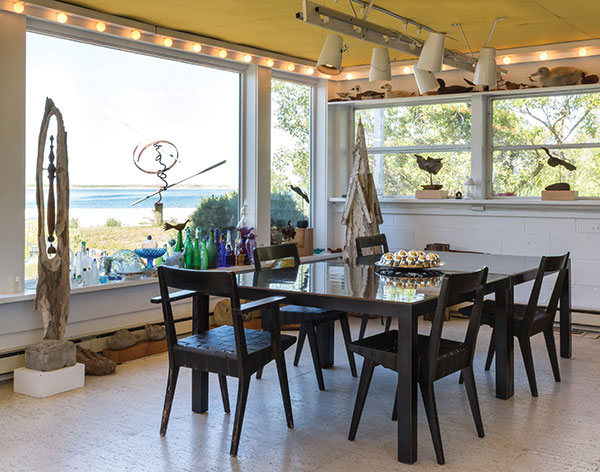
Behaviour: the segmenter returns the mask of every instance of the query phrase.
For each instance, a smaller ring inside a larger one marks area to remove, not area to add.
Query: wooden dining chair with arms
[[[357,373],[354,356],[347,346],[352,341],[347,313],[335,310],[330,310],[321,308],[296,305],[285,305],[280,308],[280,315],[281,325],[300,324],[299,334],[294,361],[294,366],[298,365],[305,340],[307,337],[310,348],[318,384],[320,391],[325,389],[323,376],[317,341],[316,329],[319,325],[339,320],[341,327],[352,376],[356,377]],[[297,267],[300,263],[297,245],[294,243],[275,246],[255,247],[253,253],[256,272],[263,270],[263,263],[267,261],[276,261],[277,266],[290,267]],[[257,378],[261,377],[261,371],[258,371]]]
[[[518,340],[522,354],[532,396],[537,397],[538,393],[530,338],[538,334],[543,333],[554,377],[557,382],[561,381],[553,329],[554,321],[565,279],[569,260],[569,252],[556,256],[545,256],[541,259],[531,293],[527,304],[514,304],[511,316],[513,317],[513,334]],[[493,328],[485,366],[486,371],[490,369],[495,352],[495,335],[496,305],[494,300],[485,300],[483,307],[482,323]],[[543,282],[545,276],[552,273],[558,273],[546,308],[538,305]],[[463,314],[470,315],[471,308],[467,307],[460,310]]]
[[[276,361],[288,428],[293,428],[293,418],[284,353],[296,340],[295,336],[281,335],[279,320],[279,305],[285,301],[285,297],[277,296],[242,304],[239,297],[235,274],[231,272],[224,272],[189,270],[160,266],[158,270],[160,294],[159,300],[162,306],[165,325],[169,359],[169,372],[160,432],[163,437],[166,432],[180,367],[186,367],[198,371],[218,374],[225,413],[230,412],[226,376],[238,377],[238,394],[230,452],[233,457],[237,455],[251,375],[272,361]],[[230,298],[233,324],[208,329],[208,319],[194,319],[193,335],[177,339],[171,302],[192,297],[195,304],[204,304],[206,310],[199,310],[199,316],[208,317],[208,299],[210,295]],[[258,330],[244,329],[242,315],[255,310],[262,310],[270,319],[271,333]],[[171,288],[179,291],[170,292]]]
[[[377,235],[357,237],[355,241],[356,243],[358,257],[362,257],[366,255],[372,255],[377,254],[377,255],[389,252],[389,248],[385,234],[377,234]],[[362,314],[358,340],[363,338],[370,318],[370,314]],[[391,328],[392,317],[387,317],[385,324],[385,331],[387,331]],[[372,249],[375,248],[375,253],[373,250],[369,251],[372,254],[365,254],[363,249]],[[381,317],[382,325],[383,323],[383,317]]]
[[[473,356],[480,324],[485,286],[488,271],[486,267],[470,273],[446,274],[443,278],[438,300],[429,335],[418,335],[417,341],[418,359],[418,379],[438,463],[445,463],[434,390],[435,381],[459,371],[464,375],[467,394],[478,435],[484,438],[484,433],[473,371]],[[380,365],[397,372],[398,330],[391,330],[356,341],[349,346],[354,352],[364,357],[364,361],[349,433],[349,440],[354,440],[362,413],[375,366]],[[465,339],[461,342],[442,338],[445,311],[447,307],[467,299],[474,300],[473,310],[467,327]],[[396,403],[398,395],[395,396],[393,419],[397,417]]]

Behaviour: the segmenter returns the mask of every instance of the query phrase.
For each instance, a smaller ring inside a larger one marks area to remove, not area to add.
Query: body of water
[[[154,196],[132,207],[132,203],[154,192],[156,189],[146,188],[72,188],[70,192],[70,209],[132,209],[153,208],[159,196]],[[172,188],[163,193],[162,202],[165,208],[195,208],[201,200],[211,196],[218,196],[228,193],[232,189],[184,189]],[[26,209],[36,209],[35,188],[27,188],[26,193]]]

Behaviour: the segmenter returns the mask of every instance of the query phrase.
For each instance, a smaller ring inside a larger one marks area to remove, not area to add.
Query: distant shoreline
[[[113,190],[117,189],[124,190],[151,189],[158,189],[159,187],[155,185],[140,185],[136,186],[132,185],[123,185],[125,186],[117,185],[71,185],[69,189],[84,189]],[[181,186],[173,187],[169,190],[174,190],[178,189],[185,190],[228,190],[235,191],[237,190],[226,186],[198,186],[190,185],[186,186],[182,185]],[[28,189],[35,189],[37,185],[29,184],[25,186]]]

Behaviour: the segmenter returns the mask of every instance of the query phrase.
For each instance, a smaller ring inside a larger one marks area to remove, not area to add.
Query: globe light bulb
[[[252,60],[252,56],[250,54],[246,54],[243,56],[243,60],[247,63],[250,63]]]
[[[165,37],[163,40],[163,45],[166,47],[171,47],[173,44],[173,40],[169,37]]]
[[[274,62],[273,59],[267,59],[266,61],[266,65],[269,67],[273,67],[274,66]]]
[[[132,39],[137,40],[139,40],[141,38],[141,34],[139,30],[133,30],[131,33],[131,35]]]
[[[287,67],[287,70],[291,72],[293,72],[295,69],[295,65],[293,63],[289,63]]]
[[[220,49],[218,55],[222,58],[226,58],[228,54],[227,50],[223,49]]]
[[[540,60],[544,61],[548,59],[549,56],[547,52],[543,51],[545,52],[541,52],[539,55]]]
[[[19,14],[24,12],[25,7],[24,2],[20,1],[17,1],[13,3],[13,10],[14,12]]]
[[[406,74],[410,74],[412,71],[411,67],[410,66],[406,66],[403,68],[403,72]]]
[[[311,67],[309,67],[305,69],[305,73],[308,75],[313,75],[314,73],[314,69]]]
[[[503,63],[506,65],[507,65],[511,64],[512,60],[513,59],[509,56],[505,56],[503,59]]]
[[[99,32],[104,32],[106,29],[106,23],[102,21],[98,21],[96,24],[96,30]]]
[[[194,43],[192,47],[192,50],[197,53],[201,52],[202,48],[202,46],[200,44],[196,43]]]
[[[587,48],[580,48],[578,51],[579,56],[583,57],[587,55],[588,53],[588,52]]]
[[[56,18],[59,23],[63,24],[67,22],[68,21],[68,17],[66,13],[64,12],[59,12]]]

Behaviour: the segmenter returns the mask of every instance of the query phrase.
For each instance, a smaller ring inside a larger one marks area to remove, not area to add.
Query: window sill
[[[72,296],[91,292],[95,292],[141,286],[158,283],[158,277],[144,277],[139,279],[122,281],[71,288],[70,292]],[[26,290],[22,292],[4,294],[0,294],[0,305],[4,304],[35,300],[36,290]],[[301,257],[301,262],[310,262],[338,258],[340,254],[325,253],[316,255]],[[250,272],[254,270],[254,265],[247,265],[245,266],[239,266],[215,269],[217,271],[232,271],[237,273]]]
[[[471,206],[475,210],[480,210],[480,207],[504,207],[517,208],[540,209],[563,209],[589,211],[600,211],[600,199],[587,199],[571,201],[543,201],[538,197],[523,198],[511,197],[504,197],[492,199],[468,199],[464,198],[459,200],[451,198],[445,199],[417,199],[413,197],[380,197],[379,201],[381,205],[392,204],[441,206],[454,205],[465,207]],[[329,199],[329,203],[344,203],[346,199],[341,197],[333,197]]]

